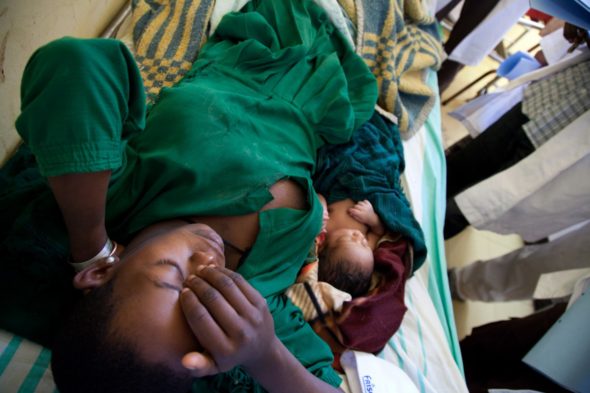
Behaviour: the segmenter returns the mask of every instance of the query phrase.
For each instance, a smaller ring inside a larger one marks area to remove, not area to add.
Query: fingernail
[[[182,363],[185,368],[192,370],[198,369],[199,365],[199,361],[198,357],[195,356],[190,354],[186,354],[182,360]]]
[[[183,363],[184,367],[190,370],[194,370],[198,368],[198,364],[197,363],[194,359],[190,359]]]
[[[187,279],[187,281],[190,281],[196,278],[197,276],[193,274],[190,274]]]

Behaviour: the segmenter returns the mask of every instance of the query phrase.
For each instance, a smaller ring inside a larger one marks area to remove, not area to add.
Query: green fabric
[[[241,13],[226,15],[185,78],[174,87],[164,89],[145,118],[145,98],[139,72],[126,46],[116,40],[95,40],[60,39],[38,50],[29,62],[23,78],[22,111],[16,127],[35,156],[41,174],[47,176],[109,169],[114,170],[108,192],[106,223],[110,236],[124,243],[144,226],[169,218],[210,214],[237,215],[257,211],[272,198],[268,190],[278,179],[292,178],[308,192],[308,210],[276,209],[260,213],[260,233],[240,271],[267,299],[280,340],[313,372],[334,385],[340,380],[330,367],[332,358],[329,349],[302,320],[300,313],[281,293],[292,284],[321,226],[322,209],[310,183],[317,149],[326,142],[343,142],[371,115],[377,96],[375,80],[361,60],[333,28],[323,11],[309,1],[251,1]],[[19,250],[33,243],[30,237],[46,234],[38,225],[52,234],[60,248],[53,255],[61,264],[67,248],[58,208],[24,149],[20,158],[29,164],[35,198],[30,198],[27,181],[0,194],[1,221],[9,223],[10,244],[3,235],[0,250]],[[49,230],[46,218],[32,211],[46,213],[56,226]],[[37,269],[35,258],[30,259],[25,270]],[[28,307],[39,308],[33,297],[28,297]],[[5,173],[8,186],[15,177]]]
[[[37,50],[28,62],[24,72],[21,87],[21,114],[16,122],[17,131],[34,153],[43,176],[54,176],[66,173],[98,171],[125,167],[125,139],[143,128],[145,123],[145,99],[141,79],[133,58],[125,46],[118,41],[101,39],[81,40],[66,38],[53,42]]]

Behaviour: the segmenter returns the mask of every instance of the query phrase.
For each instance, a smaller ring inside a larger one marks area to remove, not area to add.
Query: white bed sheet
[[[446,272],[446,264],[442,231],[444,217],[446,186],[446,169],[441,130],[440,104],[437,103],[423,127],[412,139],[403,142],[406,165],[403,181],[404,186],[416,217],[424,232],[428,253],[425,263],[406,284],[405,301],[408,310],[399,329],[379,356],[400,367],[413,381],[420,392],[467,392],[463,371]],[[432,87],[436,84],[436,75],[432,71],[429,82]]]

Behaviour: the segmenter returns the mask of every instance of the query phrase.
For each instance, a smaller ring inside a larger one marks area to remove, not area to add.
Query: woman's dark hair
[[[357,264],[350,260],[334,254],[341,254],[329,252],[331,248],[327,247],[319,253],[318,276],[318,280],[326,282],[338,289],[347,292],[354,298],[366,294],[370,287],[371,281],[372,271],[363,269]]]
[[[53,344],[51,367],[56,385],[60,393],[87,393],[176,392],[189,392],[192,380],[188,372],[184,373],[175,371],[163,364],[152,363],[142,357],[133,344],[118,336],[110,327],[115,311],[113,296],[113,279],[104,286],[94,290],[82,298],[74,307],[70,316],[59,331]]]

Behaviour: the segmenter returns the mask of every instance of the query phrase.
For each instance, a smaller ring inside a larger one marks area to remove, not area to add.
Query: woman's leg
[[[465,0],[460,16],[454,25],[444,46],[445,52],[450,55],[457,45],[479,25],[498,3],[498,0]],[[464,65],[453,60],[447,59],[442,64],[441,68],[438,72],[438,78],[440,91],[443,92],[451,83],[457,74],[463,67]],[[439,20],[451,11],[457,5],[458,1],[454,1],[437,13],[437,17]]]
[[[526,246],[505,255],[486,261],[479,261],[453,271],[457,294],[463,299],[492,302],[497,301],[526,300],[531,299],[541,274],[564,270],[590,267],[590,261],[587,257],[590,253],[590,223],[581,228],[549,242]]]
[[[464,190],[513,165],[534,151],[534,147],[526,135],[522,127],[529,119],[523,114],[519,103],[472,141],[456,149],[452,149],[451,153],[447,156],[447,207],[445,215],[444,238],[447,239],[454,236],[463,230],[469,223],[455,202],[454,197]]]
[[[494,322],[475,328],[470,335],[464,338],[460,343],[465,369],[465,375],[470,393],[486,393],[492,388],[500,386],[507,389],[532,389],[545,392],[564,393],[568,391],[524,363],[522,359],[550,328],[565,312],[565,304],[559,304],[548,309],[520,318],[512,318],[508,320]]]
[[[534,147],[526,135],[522,127],[529,119],[523,114],[519,103],[505,114],[491,126],[465,146],[452,152],[447,158],[447,199],[455,196],[462,191],[483,180],[513,165],[534,151]]]

